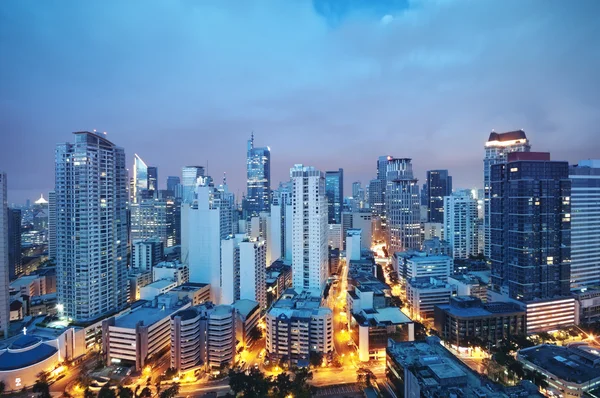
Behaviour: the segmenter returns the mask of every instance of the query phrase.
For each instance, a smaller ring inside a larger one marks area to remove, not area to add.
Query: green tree
[[[49,390],[48,375],[46,372],[42,372],[37,375],[38,377],[33,387],[32,392],[37,393],[39,398],[52,398]]]
[[[96,394],[89,389],[89,387],[87,387],[84,391],[84,398],[96,398]]]
[[[152,393],[152,392],[148,386],[147,386],[143,388],[139,396],[141,398],[151,398],[153,394]]]
[[[139,395],[138,395],[141,388],[141,385],[137,385],[134,392],[134,396],[135,398],[139,398]]]
[[[6,390],[6,386],[4,382],[5,381],[0,381],[0,395],[4,394],[5,390]]]
[[[98,393],[98,398],[116,398],[116,394],[114,390],[110,388],[110,383],[108,383],[103,386],[102,387]]]
[[[178,372],[176,368],[170,367],[165,371],[165,378],[170,380],[177,376],[178,374]]]
[[[280,373],[273,382],[273,396],[276,398],[284,398],[288,396],[292,391],[293,385],[289,375],[286,373]]]
[[[234,395],[236,398],[238,394],[244,390],[246,384],[246,380],[247,376],[244,371],[238,371],[230,368],[229,373],[229,385]]]
[[[370,369],[366,368],[361,368],[357,369],[357,382],[365,387],[371,387],[373,382],[376,378],[372,371]]]
[[[117,392],[118,398],[134,398],[134,393],[132,389],[128,387],[124,387],[120,385],[119,385],[117,389]]]
[[[179,384],[178,383],[174,383],[173,385],[165,390],[160,394],[160,398],[175,398],[179,392],[180,388]]]
[[[305,368],[299,369],[293,369],[294,379],[292,385],[292,395],[296,398],[307,398],[313,396],[313,388],[308,385],[308,381],[312,379],[312,373],[309,369]]]
[[[316,367],[320,366],[322,364],[323,360],[323,354],[318,352],[315,352],[311,351],[309,355],[309,361],[311,366]]]
[[[253,341],[256,341],[262,338],[262,332],[260,328],[259,328],[257,324],[253,329],[251,329],[248,335],[249,339]]]

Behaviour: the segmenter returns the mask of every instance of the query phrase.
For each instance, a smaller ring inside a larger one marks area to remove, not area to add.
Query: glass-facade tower
[[[340,168],[338,171],[327,171],[325,175],[325,189],[328,205],[328,224],[341,224],[341,216],[343,205],[343,169]]]
[[[247,195],[245,199],[245,216],[250,217],[258,214],[262,212],[270,212],[270,161],[271,159],[269,147],[264,147],[258,148],[254,146],[254,136],[253,134],[247,144]]]

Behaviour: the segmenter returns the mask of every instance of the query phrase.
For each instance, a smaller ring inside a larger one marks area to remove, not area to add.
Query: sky
[[[106,131],[109,139],[126,150],[129,169],[137,152],[149,165],[158,166],[161,189],[169,175],[179,175],[184,164],[208,164],[208,173],[218,181],[225,171],[232,191],[240,197],[245,191],[245,142],[254,130],[256,145],[271,147],[273,188],[289,177],[289,168],[299,163],[327,170],[345,169],[345,195],[350,195],[353,180],[365,184],[375,176],[377,156],[410,157],[421,183],[428,169],[448,168],[457,188],[481,187],[483,146],[490,132],[524,129],[535,151],[551,151],[553,159],[575,163],[581,159],[600,158],[600,8],[600,1],[510,0],[201,0],[54,1],[2,0],[0,7],[0,169],[8,172],[9,202],[22,203],[54,188],[54,148],[57,143],[73,141],[72,131],[91,130]]]

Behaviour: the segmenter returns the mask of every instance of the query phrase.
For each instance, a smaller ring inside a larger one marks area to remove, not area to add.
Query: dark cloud
[[[349,191],[352,180],[366,182],[375,175],[375,160],[381,153],[412,158],[419,178],[430,168],[449,168],[458,187],[481,186],[483,144],[490,130],[526,129],[535,150],[551,150],[555,159],[576,160],[600,156],[599,119],[600,26],[596,21],[600,6],[597,1],[512,0],[500,2],[474,0],[402,1],[328,1],[299,2],[179,1],[70,1],[54,2],[6,0],[0,10],[0,167],[9,173],[11,200],[20,201],[52,188],[54,144],[72,139],[70,132],[85,129],[107,131],[112,140],[125,148],[129,159],[137,152],[150,164],[158,166],[162,185],[167,175],[178,175],[183,164],[209,164],[209,170],[217,179],[226,171],[234,192],[244,192],[245,141],[254,129],[258,144],[272,147],[274,185],[286,178],[293,163],[311,164],[324,170],[344,167]]]

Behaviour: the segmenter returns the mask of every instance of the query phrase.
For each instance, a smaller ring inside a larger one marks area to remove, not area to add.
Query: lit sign
[[[22,385],[21,382],[21,378],[16,378],[15,381],[15,385],[16,387],[20,387]]]

